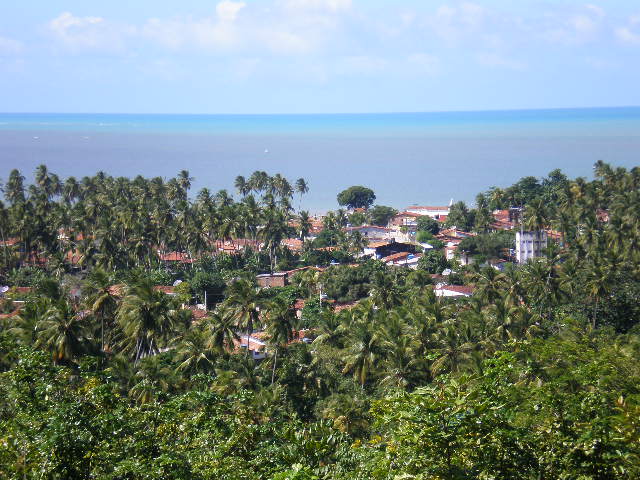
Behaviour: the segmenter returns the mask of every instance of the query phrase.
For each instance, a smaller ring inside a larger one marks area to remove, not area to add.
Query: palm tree
[[[176,355],[179,362],[177,370],[193,374],[199,372],[205,373],[211,371],[215,363],[216,356],[218,352],[217,348],[212,344],[209,337],[209,333],[206,328],[199,327],[188,330],[183,336],[176,349]]]
[[[188,192],[194,179],[190,175],[188,170],[181,170],[177,177],[177,182],[182,192],[183,197],[182,198],[186,200]]]
[[[317,345],[326,344],[334,347],[341,347],[344,339],[344,329],[341,327],[342,323],[339,317],[329,309],[323,309],[318,318],[318,323],[316,327],[319,334],[314,340],[312,344]]]
[[[343,373],[353,373],[354,378],[358,381],[363,389],[367,380],[371,375],[381,357],[383,352],[381,334],[368,322],[358,322],[352,325],[349,337],[349,341],[352,345],[349,349],[344,359],[346,364],[343,369]]]
[[[295,190],[300,196],[300,204],[301,206],[302,196],[307,193],[308,193],[309,189],[308,185],[304,178],[300,178],[296,180],[295,185]]]
[[[260,235],[264,242],[269,254],[271,271],[275,270],[276,262],[276,251],[283,239],[290,236],[291,230],[287,222],[288,218],[284,213],[278,210],[271,210],[266,213],[264,225],[260,231]]]
[[[250,191],[251,190],[249,185],[247,181],[245,180],[244,176],[240,175],[236,177],[234,185],[237,191],[241,196],[245,197]]]
[[[260,317],[260,312],[265,306],[265,301],[259,297],[257,288],[248,280],[240,279],[232,283],[227,290],[227,297],[224,303],[232,313],[238,328],[246,330],[247,346],[246,355],[248,356],[250,345],[250,337],[253,332],[254,327],[259,323]]]
[[[144,359],[138,364],[136,364],[137,368],[131,382],[135,382],[129,391],[129,396],[141,404],[145,404],[155,401],[159,393],[166,392],[170,389],[173,382],[173,371],[168,367],[162,364],[158,357],[152,356]]]
[[[598,305],[602,298],[610,293],[612,273],[610,265],[605,263],[590,263],[586,270],[586,276],[585,287],[594,305],[593,310],[592,326],[595,330],[597,323],[597,315]]]
[[[30,346],[37,342],[39,332],[38,325],[41,319],[45,317],[45,313],[52,307],[52,303],[48,298],[40,297],[26,302],[24,306],[20,311],[18,315],[12,318],[13,326],[7,331],[12,335],[22,344]]]
[[[209,316],[204,326],[208,330],[210,346],[220,353],[224,353],[233,349],[235,342],[239,337],[235,330],[237,326],[236,317],[234,317],[234,311],[224,305],[219,305]]]
[[[103,270],[95,267],[89,274],[83,288],[83,293],[85,300],[85,304],[94,316],[100,320],[101,330],[100,334],[101,338],[101,350],[105,351],[105,336],[104,327],[105,321],[112,318],[117,308],[117,300],[113,293],[111,277]]]
[[[269,341],[274,348],[274,357],[272,370],[271,385],[275,380],[275,374],[277,363],[278,354],[281,347],[291,341],[293,336],[293,322],[295,318],[295,314],[288,304],[282,300],[274,300],[268,306],[266,313],[268,323],[267,330],[269,337]]]
[[[472,358],[472,352],[478,348],[478,345],[466,338],[464,329],[462,324],[452,322],[448,322],[441,327],[438,337],[440,347],[438,350],[439,357],[431,364],[431,373],[435,376],[446,371],[453,372],[458,372],[462,366]]]
[[[70,363],[81,354],[86,351],[86,322],[84,317],[76,313],[73,309],[64,299],[52,304],[38,323],[36,327],[37,345],[51,351],[55,363]]]
[[[310,216],[308,211],[301,211],[299,215],[299,238],[304,241],[308,235],[312,227]]]
[[[412,377],[414,377],[416,368],[422,360],[415,350],[418,345],[414,331],[398,312],[393,311],[387,318],[385,324],[382,328],[383,346],[385,353],[384,370],[383,377],[380,382],[383,385],[401,389],[408,387],[412,382]]]
[[[127,294],[123,299],[117,311],[116,318],[122,330],[124,337],[122,344],[124,350],[132,354],[135,363],[145,356],[158,354],[162,340],[167,338],[172,332],[174,319],[170,313],[171,309],[169,297],[162,292],[154,290],[151,281],[143,281],[129,288]]]
[[[476,272],[472,277],[476,285],[476,289],[474,295],[486,302],[486,304],[490,304],[501,297],[502,293],[504,290],[505,276],[492,267],[485,267]]]
[[[5,197],[12,206],[25,202],[25,197],[24,182],[25,178],[18,169],[13,169],[10,173],[9,178],[5,186],[4,193],[5,191]]]

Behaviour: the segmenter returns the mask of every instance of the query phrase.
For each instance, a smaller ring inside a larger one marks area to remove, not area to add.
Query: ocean
[[[608,108],[378,114],[294,115],[161,115],[115,114],[30,114],[0,113],[0,178],[6,180],[11,169],[18,168],[30,181],[37,166],[43,163],[62,177],[92,175],[101,170],[116,176],[172,177],[185,168],[194,178],[192,195],[205,186],[214,191],[225,189],[232,193],[236,175],[249,176],[254,170],[264,170],[271,174],[281,173],[292,181],[302,176],[310,184],[310,192],[302,198],[302,207],[315,213],[337,208],[336,194],[350,185],[366,185],[375,191],[378,204],[393,206],[400,209],[412,204],[440,205],[459,200],[472,204],[476,194],[493,186],[505,187],[528,175],[540,177],[559,167],[568,175],[591,177],[593,164],[598,160],[625,167],[640,165],[640,107]],[[297,194],[293,203],[298,208],[299,200]]]

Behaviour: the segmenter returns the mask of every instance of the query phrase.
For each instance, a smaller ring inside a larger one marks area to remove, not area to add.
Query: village
[[[455,284],[449,280],[455,269],[472,265],[478,258],[460,247],[464,239],[474,238],[478,233],[459,229],[455,226],[445,226],[454,200],[445,206],[407,206],[403,211],[394,213],[385,226],[365,224],[354,226],[347,222],[339,231],[346,236],[357,239],[355,251],[350,244],[348,253],[354,262],[345,264],[355,268],[366,259],[376,260],[388,267],[417,270],[424,255],[440,255],[445,261],[446,268],[431,273],[432,287],[436,297],[449,298],[471,297],[474,290],[473,285]],[[485,233],[503,231],[516,233],[513,248],[505,247],[493,258],[485,259],[483,266],[489,266],[502,272],[507,264],[524,264],[529,260],[543,255],[549,238],[559,238],[559,233],[552,230],[524,231],[518,221],[522,209],[513,208],[492,211],[492,223]],[[301,255],[305,250],[314,249],[313,242],[320,237],[337,216],[347,219],[366,215],[366,209],[361,207],[309,218],[308,232],[301,236],[281,239],[280,248],[288,250],[295,255]],[[327,265],[308,265],[285,270],[257,274],[255,280],[258,288],[264,289],[289,286],[296,276],[305,271],[323,272],[341,264],[332,259]],[[233,257],[252,250],[262,251],[266,245],[257,239],[233,238],[213,241],[212,256],[227,255]],[[235,342],[235,348],[249,349],[255,360],[265,359],[268,346],[265,341],[266,331],[259,330],[249,335],[240,335]],[[168,270],[186,268],[199,259],[187,251],[157,251],[158,259]],[[24,303],[21,299],[31,292],[32,288],[17,285],[4,287],[17,308],[12,312],[0,314],[0,318],[8,318],[19,314],[19,307]],[[182,302],[182,308],[190,310],[195,321],[208,316],[208,308],[216,305],[206,301],[206,294],[202,303]],[[430,240],[421,242],[419,218],[432,219]],[[176,297],[181,280],[177,280],[173,285],[154,285],[154,289],[171,297]],[[72,248],[65,255],[65,259],[73,269],[79,269],[82,257],[78,251]],[[294,332],[291,341],[312,342],[314,332],[302,329]],[[324,300],[337,312],[354,306],[358,301],[339,303],[324,296]],[[108,290],[114,297],[121,298],[125,295],[125,284],[115,284]],[[48,261],[45,257],[34,254],[23,263],[44,266]],[[298,298],[292,306],[297,318],[301,318],[305,300]],[[0,243],[6,249],[14,249],[20,245],[17,237]],[[324,253],[340,250],[339,245],[315,248]],[[69,234],[61,229],[57,238],[62,242],[70,242]],[[288,223],[292,231],[300,232],[300,222],[293,220]],[[76,243],[83,240],[81,236],[76,236]],[[80,291],[71,292],[79,297]]]

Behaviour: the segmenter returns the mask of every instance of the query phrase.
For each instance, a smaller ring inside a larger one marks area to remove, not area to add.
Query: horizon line
[[[396,115],[465,113],[506,112],[545,111],[580,110],[615,109],[636,108],[640,108],[640,105],[602,105],[598,106],[526,108],[484,109],[423,110],[407,111],[380,111],[358,112],[298,112],[252,113],[208,113],[164,112],[91,112],[69,111],[65,112],[55,111],[24,111],[0,112],[0,115],[49,115],[53,114],[66,115],[155,115],[169,116],[171,115],[180,116],[318,116],[345,115],[349,116],[370,115]]]

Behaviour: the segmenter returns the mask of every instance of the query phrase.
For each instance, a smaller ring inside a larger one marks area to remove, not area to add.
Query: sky
[[[83,0],[5,0],[0,3],[0,112],[205,113],[317,113],[479,110],[640,105],[640,4],[637,0],[577,1],[482,0],[468,1],[424,0],[180,0],[91,1]]]

